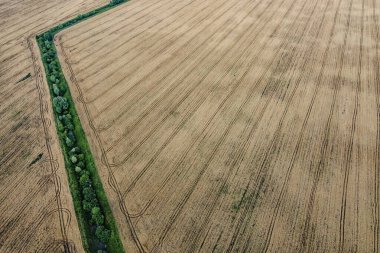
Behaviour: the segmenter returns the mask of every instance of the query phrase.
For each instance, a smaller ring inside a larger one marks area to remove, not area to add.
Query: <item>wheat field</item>
[[[128,3],[83,22],[58,34],[55,42],[87,135],[127,252],[379,252],[380,117],[379,29],[380,5],[376,0],[318,0],[314,1],[292,0],[220,0],[210,1],[188,0],[133,0]]]
[[[79,112],[88,135],[126,247],[130,251],[165,252],[379,252],[379,122],[379,5],[376,1],[344,0],[293,1],[289,0],[255,1],[165,1],[133,1],[63,32],[56,41],[74,92],[77,96]]]
[[[55,0],[51,1],[3,0],[0,4],[0,155],[0,253],[27,252],[55,253],[60,252],[84,252],[72,202],[62,155],[57,138],[50,103],[49,91],[45,81],[42,64],[39,58],[39,52],[35,40],[35,35],[53,26],[78,14],[95,8],[106,3],[106,1],[84,1],[73,0],[61,1]]]

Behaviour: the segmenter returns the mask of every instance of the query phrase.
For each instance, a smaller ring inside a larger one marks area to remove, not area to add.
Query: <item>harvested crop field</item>
[[[375,0],[252,0],[210,1],[188,0],[134,0],[64,31],[55,40],[85,129],[127,252],[379,252],[380,192],[380,109],[379,36],[380,3]]]
[[[103,5],[105,1],[96,1],[88,0],[84,2],[76,0],[60,1],[31,1],[19,0],[11,1],[5,0],[0,2],[0,120],[0,252],[4,253],[23,252],[83,252],[83,248],[70,193],[64,164],[57,138],[50,104],[49,92],[43,77],[43,70],[38,57],[39,53],[35,41],[36,34],[56,24],[87,10]]]

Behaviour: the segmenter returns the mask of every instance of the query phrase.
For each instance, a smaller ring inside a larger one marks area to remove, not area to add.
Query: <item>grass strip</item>
[[[56,48],[53,41],[55,35],[59,32],[91,17],[104,12],[127,1],[125,0],[113,0],[108,4],[99,8],[78,16],[74,18],[56,26],[45,32],[36,36],[51,96],[51,100],[53,107],[55,123],[64,157],[65,165],[72,197],[82,239],[83,246],[86,251],[100,253],[110,252],[124,253],[123,247],[116,224],[99,176],[95,164],[87,139],[82,126],[66,79],[63,73],[58,57]]]

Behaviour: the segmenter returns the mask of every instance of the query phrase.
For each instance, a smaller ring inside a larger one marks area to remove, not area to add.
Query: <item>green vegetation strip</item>
[[[76,17],[70,20],[56,26],[36,37],[40,51],[50,92],[53,105],[55,123],[64,157],[66,170],[68,175],[70,189],[72,196],[84,248],[88,252],[95,252],[99,253],[110,252],[124,252],[115,221],[95,165],[94,159],[79,118],[66,80],[61,67],[53,40],[55,35],[59,32],[82,21],[98,14],[106,11],[122,3],[126,2],[126,0],[112,0],[109,4]]]

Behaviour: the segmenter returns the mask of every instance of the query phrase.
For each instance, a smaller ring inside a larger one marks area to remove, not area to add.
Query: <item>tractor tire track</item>
[[[362,1],[361,22],[361,28],[360,26],[361,34],[360,40],[359,59],[359,66],[357,75],[358,75],[356,88],[355,99],[354,105],[355,104],[354,110],[351,122],[350,137],[348,150],[346,154],[344,169],[345,167],[343,191],[341,207],[340,220],[340,225],[339,248],[339,252],[344,252],[345,232],[345,221],[347,200],[347,196],[348,180],[350,172],[352,168],[352,153],[355,133],[357,121],[357,117],[359,105],[359,94],[361,87],[361,73],[362,63],[363,41],[364,19],[364,0]]]
[[[197,176],[196,180],[192,184],[184,197],[181,201],[177,206],[173,214],[170,218],[170,220],[164,230],[160,238],[158,243],[153,251],[153,252],[159,248],[161,248],[164,240],[170,229],[179,215],[182,211],[184,206],[197,186],[200,179],[203,175],[211,162],[214,158],[220,145],[222,144],[232,128],[245,104],[246,104],[253,93],[252,91],[248,92],[251,96],[247,97],[243,104],[241,104],[239,108],[237,113],[234,118],[229,124],[222,136],[214,147],[210,157],[209,158],[202,168],[201,172]],[[316,5],[315,3],[312,13],[314,12]],[[302,12],[304,5],[300,11],[298,15]],[[253,66],[253,61],[250,65]],[[313,15],[310,15],[309,17],[309,18]],[[295,22],[297,19],[295,17]],[[179,165],[175,167],[180,167]],[[242,80],[245,77],[243,76]],[[239,82],[240,83],[241,79]]]

